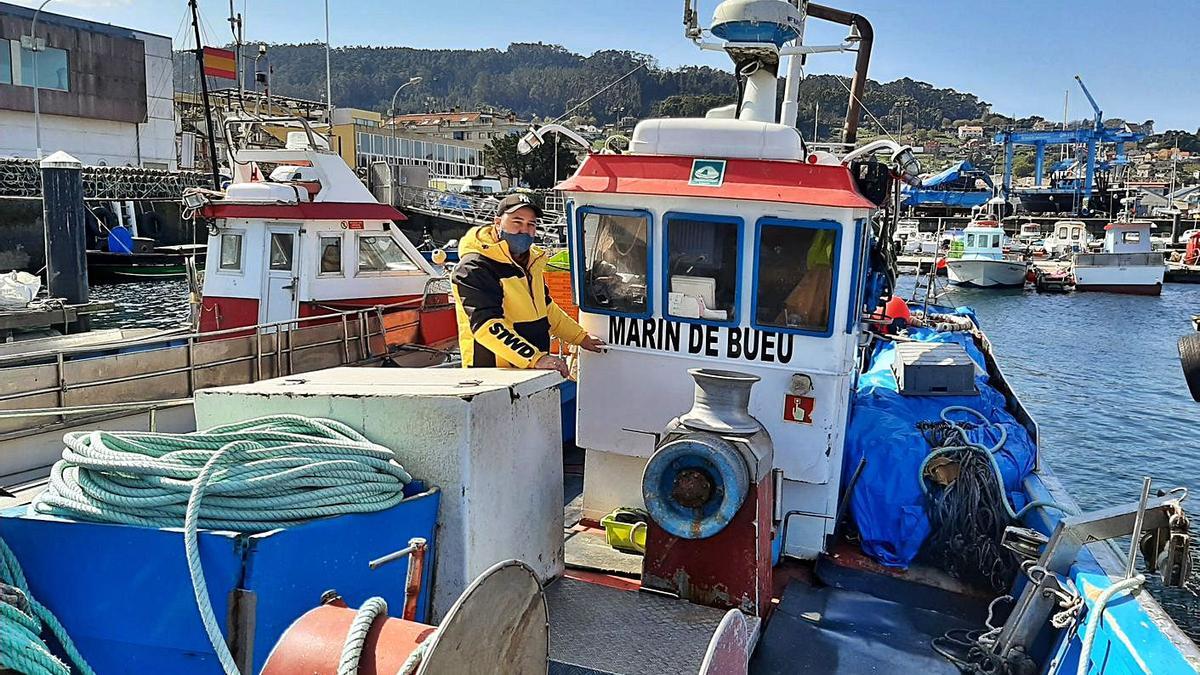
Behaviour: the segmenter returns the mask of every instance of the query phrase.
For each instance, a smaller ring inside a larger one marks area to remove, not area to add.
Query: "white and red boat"
[[[1106,225],[1103,252],[1095,253],[1077,253],[1072,260],[1077,291],[1101,291],[1127,294],[1160,295],[1166,270],[1163,254],[1151,250],[1150,234],[1155,225],[1148,221],[1119,220]]]
[[[168,432],[194,429],[191,396],[200,388],[245,383],[343,365],[423,367],[447,362],[456,346],[457,329],[446,276],[422,257],[395,225],[405,217],[393,207],[378,203],[339,156],[329,151],[302,120],[254,120],[252,124],[299,125],[286,148],[239,148],[232,151],[233,181],[224,192],[192,192],[184,196],[185,216],[197,215],[209,220],[209,251],[194,332],[185,330],[105,332],[101,335],[28,341],[0,355],[0,447],[0,486],[37,485],[61,451],[63,433],[78,428],[156,428]],[[231,121],[230,132],[245,121]]]
[[[308,130],[289,132],[285,149],[238,149],[231,155],[235,176],[222,198],[200,206],[199,214],[212,221],[199,321],[200,332],[220,331],[379,306],[388,345],[451,346],[457,334],[444,275],[425,259],[395,225],[407,218],[391,206],[379,203],[340,156],[324,147],[318,137]]]

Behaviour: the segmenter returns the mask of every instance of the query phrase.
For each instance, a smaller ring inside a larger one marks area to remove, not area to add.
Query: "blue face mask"
[[[508,247],[511,253],[518,255],[522,255],[528,252],[534,241],[533,235],[522,233],[509,233],[501,230],[499,235],[502,240],[508,243]]]

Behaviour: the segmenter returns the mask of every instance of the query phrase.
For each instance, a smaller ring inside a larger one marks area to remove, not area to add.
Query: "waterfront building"
[[[413,126],[405,125],[394,129],[384,123],[382,115],[376,112],[350,108],[334,109],[331,145],[352,168],[365,169],[373,162],[382,161],[398,166],[427,166],[431,178],[468,178],[484,174],[484,148],[490,143],[490,139],[469,139],[416,130]]]
[[[176,127],[173,100],[172,40],[168,37],[43,11],[37,17],[37,78],[43,156],[62,149],[87,165],[132,166],[173,170],[177,168]],[[37,153],[34,108],[34,56],[29,39],[35,10],[0,1],[0,130],[0,157],[35,157]]]
[[[486,144],[493,139],[513,134],[520,134],[528,130],[530,122],[519,120],[514,114],[483,111],[458,111],[453,109],[443,112],[398,115],[383,124],[390,129],[393,124],[401,131],[461,141],[478,141]]]

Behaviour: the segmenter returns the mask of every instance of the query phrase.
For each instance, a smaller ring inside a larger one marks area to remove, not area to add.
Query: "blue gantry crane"
[[[1012,182],[1013,163],[1016,146],[1033,146],[1035,150],[1035,188],[1014,192],[1028,211],[1038,212],[1063,211],[1066,204],[1083,215],[1092,210],[1092,198],[1096,190],[1096,170],[1107,170],[1126,165],[1125,144],[1141,141],[1146,135],[1123,128],[1108,128],[1104,127],[1102,110],[1080,77],[1076,74],[1075,78],[1094,111],[1094,124],[1089,128],[1040,131],[1026,130],[1010,130],[998,132],[993,141],[1004,146],[1005,160],[1003,191],[1006,197],[1014,194]],[[1084,175],[1055,180],[1049,187],[1041,187],[1045,174],[1045,147],[1057,145],[1086,146],[1085,155],[1079,161]],[[1115,148],[1115,158],[1107,162],[1098,162],[1098,151],[1102,144],[1112,144]]]

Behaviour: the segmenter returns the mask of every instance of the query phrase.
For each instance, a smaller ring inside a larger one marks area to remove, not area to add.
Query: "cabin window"
[[[1123,232],[1123,237],[1122,239],[1123,243],[1139,243],[1141,239],[1140,236],[1141,232],[1136,231]]]
[[[753,315],[755,327],[779,329],[824,336],[832,334],[831,321],[834,310],[833,297],[836,288],[840,225],[831,221],[792,221],[773,218],[764,218],[759,221],[756,250],[756,281]]]
[[[386,234],[360,236],[358,240],[358,273],[383,272],[405,272],[418,271],[419,267],[414,263],[394,239]]]
[[[1068,232],[1066,227],[1062,227],[1058,229],[1057,238],[1064,239],[1068,238]]]
[[[220,254],[219,269],[225,271],[240,271],[242,267],[242,242],[243,236],[240,234],[231,234],[227,233],[222,235],[220,243]]]
[[[966,243],[967,247],[974,247],[976,244],[976,235],[972,234],[966,234],[967,239]]]
[[[647,211],[625,211],[583,207],[577,212],[580,232],[577,238],[582,248],[581,264],[582,278],[581,306],[588,310],[604,313],[632,314],[645,317],[649,315],[650,215]]]
[[[274,232],[270,236],[271,242],[269,264],[270,270],[285,271],[293,270],[294,234]]]
[[[665,314],[673,318],[722,324],[736,321],[737,294],[739,273],[740,245],[743,221],[739,218],[707,215],[673,214],[667,213],[663,219],[666,255]]]
[[[342,242],[341,237],[320,237],[319,241],[320,259],[319,271],[323,275],[340,275],[342,272]]]
[[[1077,229],[1073,229],[1071,233],[1071,241],[1077,241],[1081,239],[1081,230]]]
[[[1002,239],[1001,235],[997,234],[992,236],[992,247],[997,248],[1001,247],[1001,239]]]

